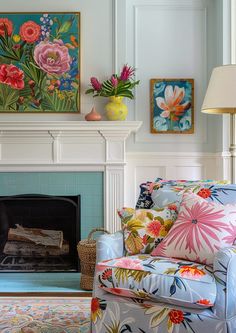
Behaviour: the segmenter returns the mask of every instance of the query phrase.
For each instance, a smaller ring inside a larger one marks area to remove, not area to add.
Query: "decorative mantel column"
[[[44,171],[65,172],[76,171],[80,172],[87,171],[104,171],[104,227],[113,232],[120,229],[120,223],[117,216],[116,210],[124,205],[124,183],[125,161],[125,142],[127,138],[132,132],[137,132],[143,122],[131,121],[116,122],[108,121],[91,122],[81,121],[59,121],[53,122],[49,121],[45,122],[0,122],[0,172],[31,172]]]

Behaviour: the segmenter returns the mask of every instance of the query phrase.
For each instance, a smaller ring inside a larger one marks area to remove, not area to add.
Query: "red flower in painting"
[[[20,28],[20,35],[22,39],[28,43],[33,43],[38,40],[41,32],[41,30],[40,26],[36,23],[32,21],[26,21]]]
[[[169,314],[169,318],[172,323],[177,324],[181,324],[179,323],[183,322],[184,318],[183,312],[179,310],[171,310]]]
[[[5,32],[6,30],[9,37],[12,33],[13,29],[13,25],[12,21],[11,21],[7,18],[0,18],[0,35],[3,36],[5,35]]]
[[[196,194],[199,196],[205,199],[211,196],[211,190],[207,188],[203,188]]]
[[[20,90],[24,88],[24,74],[22,70],[21,70],[17,67],[11,64],[10,65],[6,64],[2,64],[1,66],[0,64],[0,82],[4,84],[6,84],[10,86],[14,89],[16,89]]]

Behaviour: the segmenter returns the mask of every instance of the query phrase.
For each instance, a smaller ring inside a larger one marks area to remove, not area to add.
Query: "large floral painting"
[[[80,76],[79,60],[80,46],[80,17],[79,13],[2,13],[0,16],[0,112],[15,112],[19,113],[32,112],[36,113],[41,112],[55,112],[59,113],[66,112],[79,112]]]
[[[175,133],[188,134],[193,133],[194,129],[194,79],[151,79],[150,83],[151,95],[151,133]]]

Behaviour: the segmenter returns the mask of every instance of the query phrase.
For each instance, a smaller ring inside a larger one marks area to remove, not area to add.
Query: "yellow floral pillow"
[[[167,234],[171,228],[177,218],[177,205],[171,204],[165,208],[159,209],[139,209],[125,208],[118,210],[118,214],[121,218],[122,228],[124,233],[125,247],[128,255],[141,254],[151,253],[154,248],[158,245]]]

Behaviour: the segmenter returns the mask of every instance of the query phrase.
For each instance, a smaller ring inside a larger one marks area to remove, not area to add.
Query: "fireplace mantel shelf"
[[[105,216],[104,227],[111,231],[114,231],[120,228],[120,223],[116,215],[116,210],[124,205],[124,186],[125,172],[126,150],[125,142],[129,135],[138,131],[142,124],[140,121],[100,121],[94,122],[78,121],[4,121],[0,123],[0,172],[27,172],[34,171],[66,172],[73,171],[77,172],[90,171],[100,171],[104,172],[104,186]]]
[[[142,123],[141,121],[81,121],[0,121],[0,131],[45,131],[49,131],[53,130],[58,131],[101,131],[106,130],[119,132],[120,131],[137,132],[140,127],[141,127]]]

